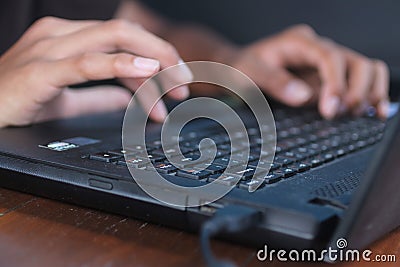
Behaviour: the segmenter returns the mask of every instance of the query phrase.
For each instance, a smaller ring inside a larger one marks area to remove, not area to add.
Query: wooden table
[[[197,236],[180,231],[136,220],[33,196],[0,188],[0,266],[8,266],[12,267],[25,266],[55,267],[60,266],[104,267],[127,266],[204,266]],[[221,257],[233,260],[240,266],[333,266],[326,264],[268,262],[259,262],[256,257],[256,249],[247,248],[219,241],[213,241],[214,252]],[[396,255],[397,263],[351,263],[335,265],[340,267],[357,266],[400,266],[400,228],[369,247],[375,253]]]

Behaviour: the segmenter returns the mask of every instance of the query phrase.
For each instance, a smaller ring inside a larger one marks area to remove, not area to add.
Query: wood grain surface
[[[0,188],[0,266],[14,267],[23,266],[63,266],[102,267],[135,266],[151,267],[156,266],[204,266],[198,239],[196,235],[137,220],[80,207]],[[256,254],[257,250],[219,241],[213,241],[213,250],[219,257],[231,259],[239,266],[311,266],[333,266],[330,264],[319,263],[271,262],[261,262],[257,260]],[[374,254],[395,254],[397,259],[397,263],[358,262],[335,264],[339,267],[362,266],[400,266],[400,228],[370,246]]]

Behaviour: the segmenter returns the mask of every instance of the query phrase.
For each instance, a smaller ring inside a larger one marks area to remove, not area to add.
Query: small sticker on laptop
[[[55,151],[64,151],[83,146],[93,144],[100,142],[99,140],[83,137],[74,137],[76,138],[71,138],[59,141],[55,141],[45,145],[39,145],[39,147],[49,149]]]

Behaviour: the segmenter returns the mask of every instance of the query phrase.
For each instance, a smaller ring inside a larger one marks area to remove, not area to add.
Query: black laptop
[[[373,241],[400,225],[399,199],[400,177],[399,161],[400,155],[400,115],[395,115],[384,122],[372,116],[338,118],[327,122],[313,108],[293,109],[275,105],[272,108],[275,120],[277,139],[276,153],[273,162],[263,162],[263,158],[259,155],[260,133],[250,122],[246,125],[251,148],[246,170],[240,174],[240,180],[228,194],[214,202],[196,207],[186,207],[172,206],[158,201],[145,193],[134,180],[128,170],[129,166],[144,172],[151,171],[148,167],[149,161],[142,158],[145,150],[150,158],[150,164],[167,180],[185,186],[195,186],[209,183],[216,180],[222,186],[233,186],[230,177],[239,175],[234,173],[220,177],[231,158],[230,141],[225,132],[210,121],[201,119],[193,121],[182,129],[179,144],[183,154],[191,159],[200,157],[198,150],[200,141],[206,137],[214,140],[218,150],[216,158],[205,170],[186,172],[169,163],[164,153],[174,153],[173,149],[167,151],[160,148],[160,125],[149,123],[147,127],[150,136],[145,147],[138,145],[129,148],[129,157],[127,150],[122,148],[121,133],[124,111],[47,122],[25,127],[12,127],[0,130],[0,186],[140,219],[194,232],[199,231],[204,224],[227,211],[235,223],[242,223],[234,215],[248,214],[254,221],[243,220],[244,227],[238,225],[226,231],[222,228],[213,233],[224,239],[260,248],[265,246],[282,249],[313,249],[320,251],[330,246],[337,247],[337,239],[348,241],[345,248],[364,248]],[[268,165],[268,170],[254,192],[250,192],[256,165]],[[182,163],[190,167],[190,159]]]

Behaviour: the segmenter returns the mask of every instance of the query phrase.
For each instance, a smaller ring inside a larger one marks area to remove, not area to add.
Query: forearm
[[[209,60],[224,63],[228,63],[230,58],[234,55],[238,49],[234,44],[208,29],[199,25],[189,24],[191,25],[178,25],[155,13],[136,1],[130,0],[121,1],[121,6],[117,12],[116,16],[122,18],[139,23],[149,31],[165,39],[175,46],[185,61],[200,60]]]

